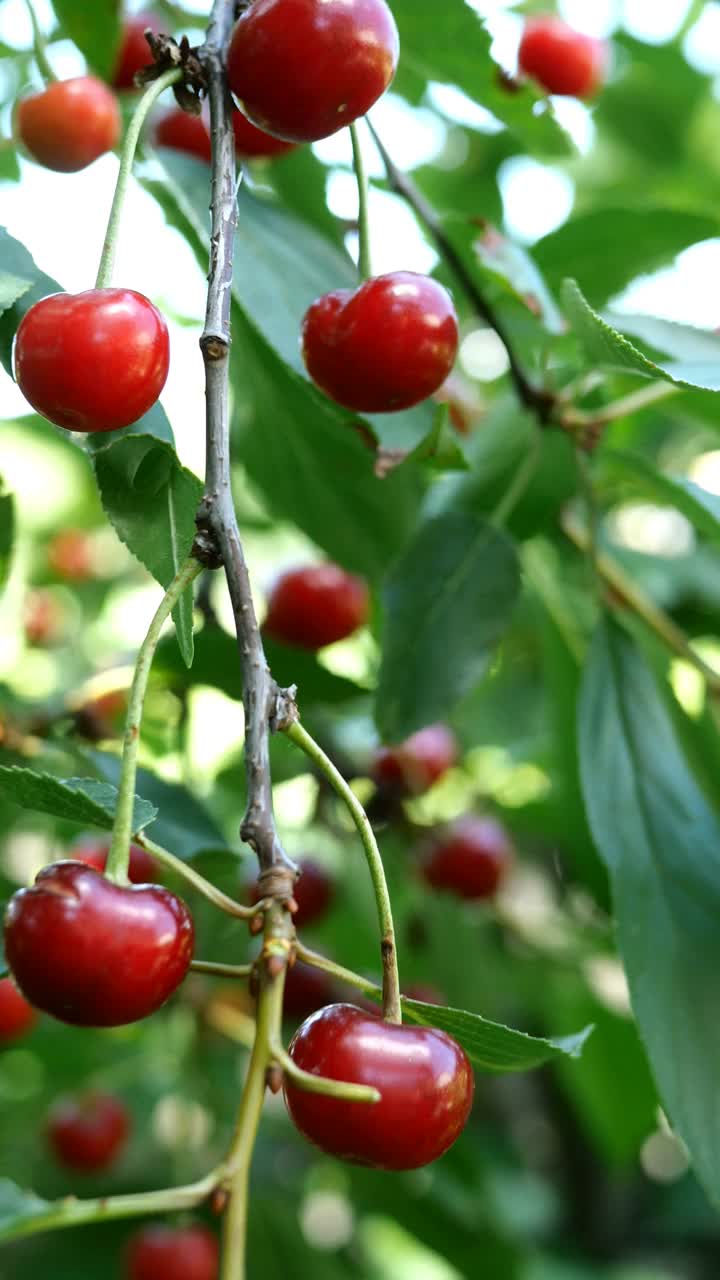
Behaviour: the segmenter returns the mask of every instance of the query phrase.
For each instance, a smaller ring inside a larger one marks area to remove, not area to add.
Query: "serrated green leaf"
[[[3,269],[0,273],[0,315],[4,312],[22,297],[30,288],[32,284],[32,280],[11,273]]]
[[[19,279],[31,282],[4,311],[0,318],[0,360],[6,371],[12,376],[12,345],[17,328],[26,311],[41,298],[61,291],[60,285],[37,267],[31,255],[22,243],[11,236],[4,228],[0,228],[0,258],[4,271]]]
[[[67,820],[108,830],[112,828],[117,800],[117,787],[93,778],[71,778],[63,780],[53,776],[17,766],[4,767],[0,768],[0,794],[7,800],[21,807],[45,813]],[[136,834],[155,820],[158,810],[150,803],[136,796],[134,805],[132,833]]]
[[[180,463],[172,447],[154,438],[141,435],[130,435],[95,453],[94,462],[103,507],[121,540],[152,574],[163,587],[167,588],[191,550],[196,530],[195,516],[202,494],[202,483]],[[173,611],[178,643],[188,668],[193,662],[193,590],[189,586]]]
[[[519,593],[520,579],[515,546],[505,534],[471,513],[451,511],[425,522],[390,572],[382,592],[386,613],[383,630],[383,648],[376,703],[376,722],[385,741],[395,741],[436,720],[446,719],[453,707],[477,683],[510,620]]]
[[[538,314],[548,332],[558,336],[566,331],[565,321],[535,261],[527,251],[491,226],[482,234],[473,237],[472,245],[474,253],[485,270],[500,278],[525,305]]]
[[[89,5],[86,0],[52,0],[54,10],[64,34],[75,43],[96,73],[105,80],[110,80],[116,62],[121,32],[120,20],[122,8],[120,0],[95,0]]]
[[[720,1059],[720,991],[716,979],[720,958],[720,941],[717,924],[720,908],[720,824],[686,765],[664,703],[636,646],[616,623],[606,619],[595,636],[583,684],[579,716],[580,759],[583,788],[593,837],[610,871],[620,947],[636,1017],[665,1110],[690,1153],[697,1174],[713,1202],[720,1203],[720,1115],[717,1108],[717,1064]]]
[[[635,481],[643,491],[648,493],[660,503],[673,506],[688,519],[702,536],[713,542],[720,542],[720,496],[704,489],[686,478],[668,476],[659,471],[642,456],[619,450],[606,450],[603,454],[603,463],[617,469]]]
[[[201,850],[225,848],[226,842],[222,832],[202,802],[180,784],[169,782],[147,769],[138,769],[137,784],[146,799],[142,801],[156,816],[153,822],[152,839],[182,859],[188,859]],[[120,762],[116,757],[97,752],[92,755],[93,762],[109,782],[103,785],[115,793],[114,783],[119,780]]]

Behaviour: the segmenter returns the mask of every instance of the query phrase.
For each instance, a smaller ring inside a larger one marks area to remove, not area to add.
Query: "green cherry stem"
[[[380,1092],[372,1087],[332,1079],[307,1072],[297,1066],[282,1045],[275,1041],[271,1046],[273,1059],[296,1086],[304,1091],[349,1101],[372,1104],[381,1100]]]
[[[362,281],[370,278],[372,274],[371,264],[368,177],[356,123],[352,123],[349,127],[352,142],[353,162],[357,182],[358,196],[358,220],[359,242],[358,270]]]
[[[152,662],[163,626],[183,593],[203,569],[200,563],[191,556],[182,566],[168,588],[154,616],[138,654],[133,679],[129,693],[117,803],[111,842],[106,865],[106,876],[118,883],[126,885],[130,842],[133,831],[133,815],[140,727],[144,700]]]
[[[236,979],[246,979],[250,977],[253,969],[253,965],[233,965],[220,962],[193,960],[189,968],[194,972],[210,976],[215,976]]]
[[[179,876],[215,905],[228,914],[246,921],[258,913],[260,904],[255,907],[246,907],[228,896],[190,866],[148,837],[146,832],[135,835],[135,841],[162,864]]]
[[[307,947],[297,939],[296,944],[296,953],[299,960],[326,973],[341,982],[354,987],[366,994],[375,997],[381,998],[381,988],[377,983],[354,972]]]
[[[344,802],[352,817],[363,845],[374,889],[381,935],[381,951],[383,967],[383,1015],[386,1021],[399,1024],[402,1020],[399,979],[394,927],[389,893],[382,860],[371,824],[362,806],[347,782],[300,722],[296,721],[284,729],[287,736],[308,755]]]
[[[26,6],[31,22],[33,37],[33,54],[38,68],[44,80],[49,83],[55,82],[58,78],[53,69],[48,59],[46,39],[39,25],[32,0],[26,0]]]
[[[140,99],[128,127],[120,158],[120,164],[96,281],[96,289],[107,288],[111,281],[123,208],[138,142],[145,120],[154,103],[164,90],[182,79],[183,73],[179,67],[163,74],[150,84]]]

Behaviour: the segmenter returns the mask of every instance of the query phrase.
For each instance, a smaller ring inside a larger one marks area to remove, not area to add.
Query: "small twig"
[[[358,192],[358,224],[359,244],[358,269],[361,280],[367,280],[372,276],[371,261],[368,178],[356,121],[349,126],[352,144],[353,160]]]
[[[206,879],[186,863],[156,843],[144,831],[135,837],[135,841],[162,864],[184,879],[201,894],[227,914],[242,920],[248,920],[258,913],[258,907],[247,907],[231,898]]]
[[[296,868],[282,848],[275,828],[268,743],[270,728],[280,727],[294,712],[291,697],[272,680],[265,657],[253,603],[249,577],[231,494],[228,397],[231,299],[234,239],[237,217],[234,138],[231,120],[232,107],[224,72],[224,53],[234,15],[234,0],[215,0],[205,43],[199,54],[206,72],[210,105],[212,150],[211,252],[206,320],[200,343],[205,365],[207,462],[205,489],[197,520],[199,532],[206,535],[223,564],[233,609],[241,664],[245,718],[245,761],[248,801],[240,832],[242,839],[256,850],[260,866],[263,895],[291,898]]]
[[[522,367],[504,325],[480,289],[476,281],[448,236],[435,210],[409,177],[396,166],[370,120],[367,116],[366,121],[384,165],[390,186],[412,209],[435,241],[440,254],[453,271],[479,316],[494,330],[506,349],[510,367],[510,372],[518,397],[523,405],[536,414],[541,424],[546,425],[551,419],[555,398],[553,394],[533,383]]]
[[[332,762],[297,720],[284,728],[288,737],[300,747],[319,769],[348,808],[362,841],[374,889],[381,935],[381,950],[383,969],[383,1014],[386,1021],[400,1023],[402,1019],[396,945],[390,898],[381,857],[372,827],[362,806],[349,785]]]

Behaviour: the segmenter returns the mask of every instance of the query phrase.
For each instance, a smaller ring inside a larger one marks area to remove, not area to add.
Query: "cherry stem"
[[[286,735],[308,755],[348,808],[362,841],[374,889],[381,935],[381,951],[383,970],[383,1015],[386,1021],[400,1024],[402,1019],[396,945],[390,897],[381,856],[371,824],[361,804],[345,779],[300,722],[296,721],[285,728]]]
[[[33,54],[39,70],[44,80],[49,83],[57,82],[58,78],[49,61],[47,51],[47,42],[39,24],[32,0],[26,0],[26,6],[30,18],[33,36]]]
[[[120,164],[96,281],[96,289],[107,288],[111,281],[122,214],[140,133],[150,110],[158,97],[169,87],[183,78],[182,68],[175,68],[161,75],[149,85],[140,99],[128,126],[120,158]]]
[[[347,1101],[371,1104],[379,1102],[381,1098],[379,1091],[373,1087],[332,1079],[307,1072],[297,1066],[287,1052],[278,1041],[271,1045],[273,1059],[297,1087],[305,1091]]]
[[[153,841],[143,832],[135,836],[137,843],[160,862],[185,880],[201,894],[226,913],[239,919],[248,920],[258,913],[259,907],[246,907],[228,896],[186,863]]]
[[[720,695],[720,674],[707,665],[692,647],[687,637],[668,614],[653,602],[637,584],[630,579],[617,561],[602,549],[596,549],[595,562],[598,574],[619,596],[623,605],[631,610],[659,637],[666,647],[690,664],[702,674],[709,688],[715,696]],[[592,542],[590,532],[578,523],[572,515],[568,513],[561,518],[563,531],[571,542],[584,553],[590,554]]]
[[[349,126],[352,145],[353,161],[357,184],[358,194],[358,222],[359,244],[358,267],[359,274],[362,280],[368,280],[372,276],[371,260],[369,205],[369,190],[367,173],[356,121]]]
[[[247,979],[252,975],[253,965],[233,965],[220,962],[193,960],[190,965],[191,971],[210,976],[215,976],[236,979]]]
[[[138,652],[133,679],[129,693],[117,803],[110,848],[108,854],[105,874],[116,883],[127,884],[130,847],[130,841],[133,834],[133,818],[139,737],[143,706],[152,662],[163,626],[183,593],[203,569],[201,563],[191,556],[180,569],[168,588],[153,618],[145,638]]]

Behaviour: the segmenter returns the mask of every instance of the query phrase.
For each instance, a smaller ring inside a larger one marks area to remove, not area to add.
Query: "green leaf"
[[[15,530],[15,505],[13,495],[3,492],[3,485],[0,479],[0,592],[4,586],[10,571],[10,566]]]
[[[131,435],[97,452],[93,457],[103,507],[121,540],[152,574],[163,587],[167,588],[191,550],[195,534],[195,516],[202,494],[202,484],[192,473],[182,467],[172,447],[150,436]],[[185,663],[190,667],[193,660],[193,590],[189,586],[173,611],[178,642]]]
[[[555,118],[550,103],[529,84],[510,92],[501,82],[500,69],[490,55],[492,38],[479,17],[463,0],[445,0],[440,21],[434,5],[413,0],[390,0],[399,27],[401,55],[399,85],[407,70],[423,79],[456,86],[502,121],[527,147],[531,153],[565,157],[573,151],[572,143]]]
[[[534,245],[532,252],[535,262],[551,284],[558,286],[568,277],[580,279],[585,293],[594,306],[600,306],[639,275],[652,272],[671,262],[675,256],[690,245],[717,235],[720,228],[718,219],[698,213],[660,207],[644,207],[635,209],[595,209],[578,215]]]
[[[18,279],[28,283],[28,287],[20,292],[0,317],[0,360],[7,373],[12,374],[12,345],[17,328],[26,311],[41,298],[61,291],[60,285],[37,267],[29,251],[3,228],[0,228],[0,257],[4,272]]]
[[[95,0],[89,5],[86,0],[52,0],[53,8],[64,33],[75,43],[94,71],[103,79],[110,80],[115,66],[121,33],[120,19],[121,15],[121,0]]]
[[[530,1070],[554,1059],[566,1056],[576,1058],[581,1055],[584,1044],[593,1030],[591,1026],[574,1035],[552,1039],[537,1038],[485,1019],[479,1015],[443,1006],[438,1006],[402,998],[402,1009],[414,1022],[446,1031],[462,1045],[476,1069],[492,1072],[503,1073]]]
[[[638,338],[648,346],[681,362],[696,363],[720,362],[720,334],[714,332],[650,315],[619,313],[608,310],[603,317],[614,327]]]
[[[30,1219],[42,1216],[51,1209],[51,1205],[30,1191],[22,1189],[9,1179],[0,1177],[0,1235],[8,1239],[17,1228]]]
[[[543,277],[542,273],[528,252],[490,225],[481,235],[473,234],[472,249],[485,271],[500,279],[524,305],[537,312],[548,332],[557,335],[564,333],[566,329],[565,321]]]
[[[458,442],[458,438],[450,421],[449,408],[447,404],[441,404],[436,411],[433,425],[427,436],[409,453],[404,463],[423,463],[435,471],[468,471],[469,464]]]
[[[112,828],[117,799],[117,787],[93,778],[71,778],[63,780],[53,776],[17,766],[0,767],[0,795],[16,805],[67,820],[108,830]],[[133,813],[133,835],[155,820],[157,810],[153,804],[136,796]]]
[[[141,802],[157,816],[153,819],[152,839],[182,859],[189,859],[200,850],[226,848],[225,837],[203,804],[182,785],[166,781],[147,769],[138,769],[137,785],[145,798]],[[97,752],[92,755],[93,763],[109,781],[103,785],[111,792],[115,793],[115,783],[119,780],[120,762],[116,757]]]
[[[582,782],[593,836],[611,874],[620,949],[628,978],[634,1011],[667,1114],[689,1149],[697,1174],[714,1203],[720,1202],[720,1115],[717,1109],[717,1064],[720,1059],[720,991],[716,977],[720,963],[720,824],[686,765],[666,709],[650,673],[633,642],[613,621],[604,621],[596,634],[583,684],[579,723]]]
[[[383,631],[383,650],[376,704],[376,721],[385,741],[395,741],[436,720],[446,718],[456,703],[471,690],[483,674],[490,656],[509,623],[519,593],[520,581],[515,547],[505,534],[471,513],[451,511],[425,522],[390,572],[383,591],[386,615]]]
[[[4,312],[22,297],[30,288],[33,280],[18,276],[4,270],[0,274],[0,314]]]
[[[702,536],[713,542],[720,542],[720,496],[706,490],[685,478],[668,476],[657,470],[643,456],[620,450],[605,450],[603,454],[603,464],[616,468],[629,477],[659,503],[672,506],[681,512],[693,525]]]
[[[720,368],[717,364],[703,361],[685,361],[668,364],[658,364],[647,358],[625,337],[604,320],[592,309],[574,280],[565,280],[562,290],[562,298],[567,316],[592,365],[627,373],[632,373],[653,379],[665,379],[680,387],[700,388],[713,391],[720,390]]]

